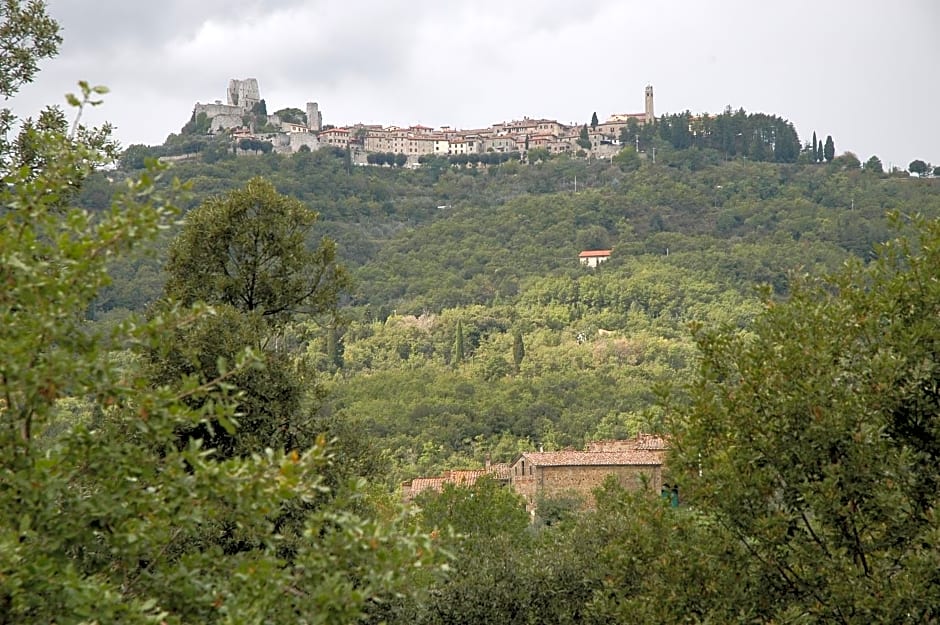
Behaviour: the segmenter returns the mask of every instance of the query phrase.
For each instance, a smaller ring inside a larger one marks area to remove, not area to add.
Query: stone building
[[[567,451],[522,453],[511,465],[510,482],[512,489],[525,498],[527,511],[534,513],[541,498],[574,497],[580,499],[586,508],[594,508],[593,491],[602,485],[608,477],[613,476],[627,490],[645,489],[658,494],[663,484],[663,455],[657,451],[637,449],[621,449],[606,451]]]
[[[609,476],[613,476],[625,488],[631,490],[645,489],[652,493],[659,493],[663,485],[663,470],[668,444],[665,438],[655,435],[641,434],[627,440],[605,440],[590,442],[585,451],[524,452],[510,464],[488,465],[482,469],[448,471],[442,476],[427,478],[416,478],[402,484],[402,496],[408,502],[418,494],[427,490],[441,492],[445,484],[470,487],[482,476],[487,475],[504,483],[525,499],[527,511],[534,514],[540,498],[573,497],[581,500],[586,508],[594,508],[593,491],[602,485]]]

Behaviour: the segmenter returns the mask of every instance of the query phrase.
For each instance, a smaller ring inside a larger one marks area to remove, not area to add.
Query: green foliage
[[[599,123],[599,122],[596,111],[592,115],[590,124],[592,129],[597,127]]]
[[[622,149],[612,158],[612,162],[616,164],[623,172],[636,171],[640,166],[640,159],[633,146],[628,145]]]
[[[832,162],[835,155],[835,149],[833,140],[831,135],[827,135],[825,143],[822,149],[822,154],[824,159],[828,162]]]
[[[282,122],[284,122],[307,125],[307,120],[308,122],[306,112],[300,109],[292,107],[288,107],[279,110],[274,113]]]
[[[465,357],[464,343],[464,339],[462,321],[458,320],[456,325],[452,360],[455,365],[462,363]]]
[[[589,136],[588,131],[587,125],[583,125],[579,132],[579,137],[576,141],[577,145],[586,150],[590,150],[592,148],[592,144]]]
[[[203,110],[197,114],[195,112],[190,120],[181,130],[181,134],[188,135],[205,135],[209,133],[211,121],[208,116]]]
[[[932,168],[924,160],[916,159],[910,163],[908,168],[908,172],[922,176],[926,175],[930,173]]]
[[[878,174],[883,174],[884,172],[882,162],[876,155],[872,155],[864,164],[863,169],[867,172]]]
[[[693,117],[689,111],[661,117],[657,124],[660,136],[676,149],[683,150],[693,147],[713,149],[723,153],[725,157],[744,156],[752,160],[786,163],[796,162],[800,152],[799,138],[792,124],[783,118],[761,114],[747,114],[742,108],[734,112],[728,107],[721,115],[704,115]]]
[[[940,269],[940,221],[914,218],[915,232],[881,247],[878,259],[865,269],[855,262],[827,280],[794,280],[787,303],[770,302],[746,337],[703,332],[698,338],[704,357],[689,409],[676,424],[681,434],[673,469],[681,472],[685,492],[749,552],[736,567],[737,574],[749,579],[755,589],[749,603],[762,605],[759,620],[783,621],[799,613],[813,620],[868,623],[936,620],[940,606],[926,590],[937,585],[938,555],[927,546],[936,541],[940,447],[938,370],[940,290],[934,278]]]
[[[246,151],[258,152],[266,154],[271,152],[273,148],[273,144],[271,142],[247,137],[239,140],[238,145],[239,149]]]
[[[532,148],[526,153],[526,158],[529,163],[536,163],[548,161],[552,158],[551,152],[546,148]]]
[[[334,310],[340,293],[348,286],[347,272],[337,263],[335,244],[325,237],[311,250],[311,231],[319,216],[301,202],[278,193],[270,182],[256,177],[245,186],[224,196],[212,197],[188,214],[181,232],[170,248],[166,295],[187,305],[198,301],[226,304],[242,312],[256,314],[272,323],[300,312],[316,315]]]
[[[513,345],[512,350],[514,370],[518,373],[523,360],[525,356],[525,348],[524,346],[522,332],[517,329],[513,334]]]
[[[439,530],[453,530],[456,545],[462,555],[467,555],[484,545],[491,539],[503,536],[521,538],[530,523],[522,498],[504,485],[489,477],[482,477],[469,487],[447,484],[441,493],[426,491],[415,500],[421,511],[421,522],[426,531]]]
[[[22,85],[30,82],[38,69],[39,61],[55,55],[62,40],[59,31],[59,25],[46,12],[45,3],[35,1],[3,0],[0,6],[0,95],[5,100],[17,93]],[[7,134],[16,119],[8,108],[0,108],[0,173],[8,166],[6,160],[10,147],[7,141]]]

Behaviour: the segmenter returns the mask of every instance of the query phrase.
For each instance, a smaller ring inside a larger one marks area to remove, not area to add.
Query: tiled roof
[[[579,255],[580,258],[593,257],[602,257],[611,255],[611,250],[585,250],[587,251],[582,251]]]
[[[406,482],[402,485],[405,498],[410,499],[427,490],[432,490],[436,492],[442,492],[446,484],[468,487],[473,486],[478,479],[489,474],[496,480],[509,480],[511,468],[506,464],[497,464],[483,469],[459,470],[448,470],[442,476],[413,478],[410,483]]]
[[[535,466],[619,466],[642,465],[662,465],[662,454],[653,451],[643,450],[625,450],[623,451],[597,452],[583,451],[533,452],[522,454],[521,458],[526,460]]]

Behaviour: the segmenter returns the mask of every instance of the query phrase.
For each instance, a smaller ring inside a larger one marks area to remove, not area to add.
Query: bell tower
[[[651,123],[655,120],[653,97],[653,89],[652,85],[647,85],[645,89],[645,123]]]

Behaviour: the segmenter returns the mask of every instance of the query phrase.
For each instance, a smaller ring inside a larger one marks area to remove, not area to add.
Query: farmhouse
[[[592,268],[596,268],[599,264],[606,261],[610,258],[612,250],[588,250],[582,251],[579,255],[580,264],[585,265]]]
[[[527,512],[534,513],[541,498],[574,497],[581,500],[586,508],[594,508],[593,491],[602,485],[608,476],[612,476],[625,488],[631,490],[645,489],[654,493],[660,492],[663,486],[663,467],[668,446],[666,439],[655,435],[641,434],[627,440],[606,440],[591,442],[584,451],[524,452],[510,464],[488,464],[482,469],[449,471],[438,477],[418,478],[402,484],[402,496],[408,502],[418,494],[427,490],[441,492],[446,484],[470,487],[482,476],[487,475],[505,484],[525,499]]]

